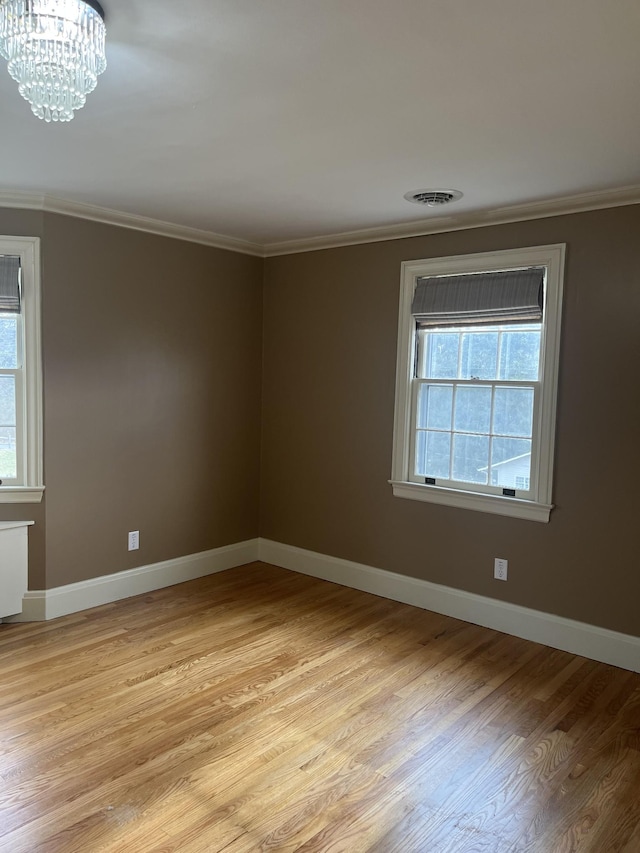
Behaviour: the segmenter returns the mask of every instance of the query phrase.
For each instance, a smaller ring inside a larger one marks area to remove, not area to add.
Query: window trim
[[[552,493],[558,383],[565,244],[550,245],[402,262],[399,314],[395,409],[391,484],[394,496],[548,523],[552,507]],[[541,393],[534,432],[539,438],[539,454],[531,480],[538,483],[536,500],[531,500],[417,483],[409,481],[412,417],[412,385],[415,355],[415,323],[411,311],[414,290],[418,277],[425,277],[506,270],[531,266],[546,266],[545,304],[541,344]]]
[[[24,331],[22,376],[23,380],[22,407],[17,422],[22,424],[22,457],[23,485],[0,486],[0,503],[36,503],[41,501],[44,489],[43,478],[43,424],[41,334],[41,293],[40,238],[28,237],[2,236],[0,240],[0,250],[2,254],[19,256],[21,260],[22,286],[22,306],[21,311]]]

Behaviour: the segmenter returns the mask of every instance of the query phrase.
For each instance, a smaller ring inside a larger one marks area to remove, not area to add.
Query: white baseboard
[[[148,592],[236,567],[258,559],[259,539],[254,539],[222,547],[205,552],[174,559],[51,589],[27,592],[23,600],[23,612],[5,621],[16,622],[43,621]]]
[[[640,638],[554,615],[357,563],[263,539],[254,539],[196,554],[47,590],[26,592],[23,602],[23,613],[4,621],[43,621],[237,567],[257,560],[456,618],[629,670],[640,672]]]
[[[640,673],[640,637],[620,633],[577,621],[383,570],[264,539],[259,539],[259,559],[267,563],[446,615],[575,654]]]

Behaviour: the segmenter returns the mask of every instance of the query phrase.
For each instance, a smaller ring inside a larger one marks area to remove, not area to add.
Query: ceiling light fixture
[[[30,104],[34,115],[46,121],[70,121],[74,116],[74,111],[84,106],[87,95],[96,87],[98,75],[106,69],[104,12],[97,0],[0,0],[0,55],[8,60],[8,72],[19,85],[19,92]]]
[[[404,198],[408,201],[418,204],[422,204],[431,207],[438,207],[460,199],[464,195],[460,191],[449,189],[423,189],[421,190],[411,191],[405,194]]]

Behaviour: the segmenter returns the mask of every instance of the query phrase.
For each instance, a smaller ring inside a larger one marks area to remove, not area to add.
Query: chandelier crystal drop
[[[8,61],[8,71],[19,86],[19,93],[30,103],[33,114],[46,121],[70,121],[74,116],[74,111],[84,106],[87,96],[96,86],[98,77],[106,68],[104,14],[100,3],[90,0],[0,0],[0,55]]]

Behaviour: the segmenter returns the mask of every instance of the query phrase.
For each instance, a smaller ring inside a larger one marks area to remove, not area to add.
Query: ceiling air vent
[[[464,195],[460,191],[449,189],[421,189],[423,190],[412,191],[405,194],[404,198],[409,201],[418,204],[423,204],[429,207],[438,207],[459,200]]]

